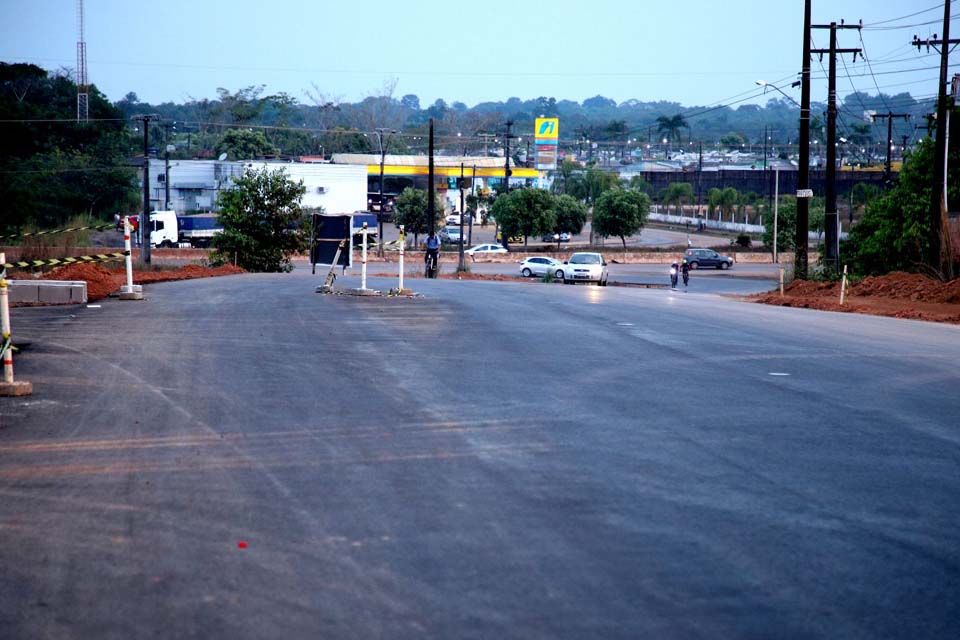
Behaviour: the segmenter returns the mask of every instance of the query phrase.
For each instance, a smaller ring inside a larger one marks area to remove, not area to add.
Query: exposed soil
[[[915,319],[960,324],[960,278],[946,283],[921,275],[899,272],[894,272],[883,276],[869,277],[848,286],[843,305],[840,305],[840,283],[795,281],[785,288],[784,296],[780,296],[779,291],[743,297],[749,301],[775,305]]]
[[[87,281],[88,301],[95,301],[106,297],[125,284],[125,271],[121,269],[109,269],[101,264],[79,263],[56,268],[44,274],[40,279],[55,280]],[[135,269],[133,273],[133,283],[141,284],[246,273],[243,269],[230,264],[215,268],[204,267],[197,265],[187,265],[176,269],[140,271]]]

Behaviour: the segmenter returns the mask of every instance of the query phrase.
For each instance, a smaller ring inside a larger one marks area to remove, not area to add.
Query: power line
[[[928,8],[913,13],[898,17],[863,25],[866,28],[889,23],[923,14],[938,9],[942,6],[942,3],[938,3]]]
[[[924,22],[910,24],[896,25],[884,27],[864,27],[871,31],[890,31],[904,29],[911,29],[922,26],[927,26],[933,24],[940,24],[942,20],[933,20]],[[951,21],[956,20],[959,16],[951,16]]]

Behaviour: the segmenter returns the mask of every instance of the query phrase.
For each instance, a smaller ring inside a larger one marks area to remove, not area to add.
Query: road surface
[[[960,327],[754,305],[700,293],[511,282],[414,281],[419,299],[322,296],[313,292],[320,279],[305,272],[249,275],[148,285],[144,302],[105,301],[96,307],[14,309],[18,377],[34,382],[34,396],[0,401],[0,637],[195,638],[955,638],[960,636],[960,412],[957,398]],[[338,287],[358,286],[349,276]]]

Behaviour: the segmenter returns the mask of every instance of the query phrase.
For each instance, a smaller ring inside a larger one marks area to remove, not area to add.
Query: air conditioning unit
[[[323,194],[327,193],[327,188],[323,186],[318,186],[315,191],[319,194]]]

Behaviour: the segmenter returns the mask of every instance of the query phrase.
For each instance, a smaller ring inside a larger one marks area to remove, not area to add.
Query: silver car
[[[538,276],[542,277],[549,273],[553,275],[558,279],[563,279],[563,263],[551,257],[529,257],[521,263],[521,275],[524,277]]]
[[[571,284],[578,282],[595,282],[600,286],[606,286],[608,282],[608,274],[607,263],[601,253],[585,252],[578,252],[571,255],[569,259],[564,262],[563,271],[564,283]]]

